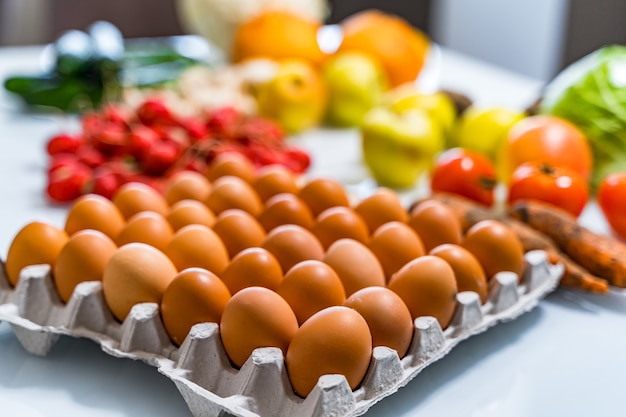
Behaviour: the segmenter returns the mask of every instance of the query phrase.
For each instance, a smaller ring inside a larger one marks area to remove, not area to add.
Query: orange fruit
[[[297,13],[280,10],[267,10],[241,24],[237,29],[235,33],[232,58],[235,63],[248,59],[257,58],[267,58],[277,60],[289,58],[300,58],[318,64],[324,59],[325,55],[321,50],[317,41],[317,33],[322,23]]]
[[[350,51],[358,51],[369,54],[381,63],[388,76],[391,88],[404,83],[414,81],[422,70],[430,44],[428,37],[420,30],[412,26],[405,20],[398,16],[391,14],[387,14],[375,9],[368,9],[350,16],[341,22],[341,26],[343,33],[343,39],[337,52]]]

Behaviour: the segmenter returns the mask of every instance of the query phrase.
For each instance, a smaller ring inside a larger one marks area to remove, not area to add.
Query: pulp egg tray
[[[24,268],[17,286],[12,289],[4,273],[0,273],[0,321],[7,321],[26,350],[37,355],[46,355],[61,335],[88,338],[99,344],[104,351],[112,356],[145,361],[174,382],[195,417],[219,416],[227,413],[240,417],[294,415],[306,417],[333,417],[362,415],[375,403],[397,391],[418,375],[424,368],[443,357],[464,339],[482,332],[500,322],[512,320],[536,306],[541,298],[556,288],[563,271],[563,266],[550,264],[544,251],[531,251],[525,255],[527,267],[520,281],[515,273],[503,272],[493,277],[487,301],[483,305],[475,292],[458,293],[455,314],[449,327],[443,331],[434,317],[419,317],[415,319],[413,340],[408,353],[401,359],[394,349],[375,347],[367,374],[359,387],[352,391],[343,375],[326,375],[321,377],[313,391],[305,398],[298,397],[291,388],[282,353],[279,348],[258,348],[240,370],[232,366],[221,344],[218,325],[214,323],[195,324],[180,348],[173,345],[164,329],[156,303],[136,304],[123,324],[116,321],[105,303],[100,282],[85,282],[78,285],[67,304],[62,303],[54,286],[48,265],[37,265]]]

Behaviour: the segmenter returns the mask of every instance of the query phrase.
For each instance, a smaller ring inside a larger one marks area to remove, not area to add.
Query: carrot
[[[464,231],[480,221],[490,219],[498,220],[508,225],[516,234],[524,247],[524,251],[539,250],[546,251],[551,262],[555,263],[559,262],[563,264],[565,270],[560,282],[560,286],[580,289],[598,293],[608,293],[608,282],[604,279],[593,275],[575,262],[562,252],[551,238],[523,223],[501,212],[497,212],[480,205],[466,198],[449,194],[436,194],[429,198],[443,203],[447,206],[459,217]]]
[[[608,281],[612,285],[626,289],[626,245],[609,236],[598,234],[580,225],[574,217],[556,207],[543,203],[532,201],[520,201],[511,207],[510,212],[511,216],[523,222],[550,237],[560,249],[578,264],[593,274]]]

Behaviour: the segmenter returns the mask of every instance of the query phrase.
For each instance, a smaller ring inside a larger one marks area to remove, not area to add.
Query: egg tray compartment
[[[414,336],[408,353],[400,360],[396,351],[385,347],[374,347],[369,369],[361,385],[353,392],[343,375],[326,375],[321,377],[313,391],[304,400],[293,393],[282,354],[279,348],[258,348],[240,369],[233,368],[222,346],[217,323],[204,323],[195,325],[180,348],[173,345],[164,329],[156,303],[136,304],[123,324],[116,321],[105,303],[100,282],[85,282],[78,285],[67,304],[62,303],[55,289],[48,265],[37,265],[24,268],[16,289],[10,286],[4,273],[0,273],[0,321],[8,321],[24,349],[36,355],[45,356],[61,335],[91,339],[100,345],[103,351],[113,356],[143,361],[156,368],[174,382],[195,417],[219,416],[228,413],[240,417],[294,415],[308,417],[357,416],[365,413],[372,405],[403,387],[427,366],[443,357],[461,341],[484,331],[500,322],[512,320],[535,307],[540,299],[555,289],[563,272],[563,265],[551,265],[544,251],[532,251],[525,254],[526,270],[520,283],[516,274],[508,272],[499,273],[492,279],[487,300],[483,305],[475,292],[457,293],[457,304],[451,324],[443,331],[434,317],[418,317],[414,322]]]

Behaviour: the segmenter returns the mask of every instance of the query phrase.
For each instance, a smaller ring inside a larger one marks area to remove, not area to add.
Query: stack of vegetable
[[[626,54],[626,46],[610,45],[599,49],[569,66],[556,77],[546,88],[539,106],[539,112],[557,116],[568,120],[579,128],[587,138],[592,150],[593,160],[593,169],[591,179],[592,190],[597,191],[597,201],[615,233],[622,238],[626,238]]]
[[[571,65],[559,74],[546,88],[539,107],[541,113],[556,115],[568,120],[578,126],[589,140],[594,156],[594,169],[592,183],[595,187],[610,173],[626,170],[626,46],[614,45],[601,48]]]

